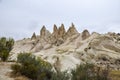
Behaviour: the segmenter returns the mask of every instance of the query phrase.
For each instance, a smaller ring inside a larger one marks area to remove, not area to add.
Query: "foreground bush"
[[[1,39],[0,37],[0,58],[2,61],[6,61],[8,58],[10,50],[11,51],[14,44],[14,40],[11,38],[7,39],[6,37],[2,37]]]
[[[20,53],[18,56],[17,60],[17,64],[12,65],[11,68],[13,71],[13,73],[17,74],[15,73],[20,73],[20,74],[32,79],[33,80],[50,80],[52,72],[51,68],[52,70],[52,68],[50,64],[46,62],[41,59],[36,59],[35,56],[34,56],[29,53]]]
[[[70,80],[70,76],[66,71],[64,72],[58,71],[60,72],[56,73],[55,72],[52,74],[52,78],[49,80]]]
[[[20,53],[17,58],[17,63],[11,66],[11,70],[12,69],[14,74],[20,74],[25,76],[33,80],[110,80],[109,75],[109,68],[104,69],[100,68],[97,68],[95,65],[86,63],[87,64],[78,65],[77,68],[71,71],[71,74],[69,74],[66,72],[57,71],[57,72],[52,71],[52,67],[49,63],[44,61],[41,59],[40,58],[36,59],[35,56],[34,56],[29,53]]]
[[[77,66],[78,67],[74,70],[72,70],[71,75],[72,73],[72,77],[71,80],[110,80],[109,75],[109,69],[107,68],[108,69],[104,69],[94,66],[96,65],[90,64],[86,63],[88,64],[84,64]]]
[[[12,65],[11,68],[13,70],[13,74],[20,74],[25,76],[33,80],[69,80],[70,78],[67,72],[60,72],[62,71],[56,72],[52,71],[52,67],[49,63],[44,61],[41,59],[40,58],[36,59],[35,56],[34,56],[29,53],[20,53],[17,58],[17,63]]]

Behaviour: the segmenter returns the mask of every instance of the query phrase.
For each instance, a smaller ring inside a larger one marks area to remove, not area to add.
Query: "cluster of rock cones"
[[[57,27],[54,23],[53,32],[54,33],[51,33],[47,30],[45,26],[42,27],[40,31],[40,34],[39,38],[44,38],[45,39],[50,43],[54,44],[58,46],[63,43],[64,43],[65,40],[70,37],[74,35],[79,34],[79,33],[76,29],[74,24],[72,23],[68,30],[66,32],[64,25],[65,24],[61,24],[61,25],[58,29]],[[82,33],[82,39],[84,40],[90,36],[90,32],[89,34],[88,30],[84,30]],[[37,37],[35,33],[34,32],[31,38],[33,41],[33,39],[37,39]]]

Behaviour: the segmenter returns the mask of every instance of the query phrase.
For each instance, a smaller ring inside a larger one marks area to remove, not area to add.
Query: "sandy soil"
[[[10,65],[13,63],[9,62],[9,63],[4,62],[0,62],[0,80],[14,80],[14,79],[9,77],[9,75],[12,70],[10,69]]]

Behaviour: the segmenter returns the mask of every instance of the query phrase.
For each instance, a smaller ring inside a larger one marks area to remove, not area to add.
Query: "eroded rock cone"
[[[31,38],[31,40],[36,39],[36,35],[35,32],[34,32]]]
[[[66,32],[67,37],[77,34],[78,32],[75,27],[73,23],[72,23],[71,27],[68,29],[67,34]]]
[[[45,36],[46,29],[45,26],[43,26],[40,31],[40,36]]]
[[[89,31],[88,30],[84,30],[82,33],[82,40],[83,40],[87,39],[90,35]]]
[[[51,38],[52,43],[57,46],[62,45],[60,44],[64,43],[64,39],[63,39],[65,35],[66,32],[63,24],[61,24],[61,25],[58,29],[56,25],[54,25],[53,32]]]
[[[40,31],[40,37],[42,37],[46,38],[52,35],[51,34],[48,30],[47,31],[44,25]]]
[[[63,38],[66,32],[63,24],[61,24],[60,28],[59,26],[58,34],[59,38]]]
[[[56,25],[54,23],[54,26],[52,35],[56,40],[58,37],[58,29]]]

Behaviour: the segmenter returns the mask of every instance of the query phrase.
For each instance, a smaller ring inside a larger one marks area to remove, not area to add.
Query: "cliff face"
[[[38,57],[40,57],[45,60],[49,62],[54,66],[57,60],[59,60],[61,70],[68,70],[75,67],[78,64],[89,62],[93,63],[99,66],[110,65],[111,68],[114,69],[119,69],[120,67],[120,34],[113,33],[101,34],[95,32],[91,34],[90,34],[88,30],[85,30],[81,33],[79,33],[76,29],[74,24],[73,23],[67,31],[66,31],[64,26],[62,23],[60,27],[57,27],[55,24],[53,27],[53,33],[51,33],[47,30],[45,26],[44,25],[40,31],[40,35],[38,36],[34,35],[36,34],[34,33],[30,40],[29,38],[27,39],[16,41],[12,51],[11,50],[11,55],[9,59],[14,59],[15,61],[18,54],[18,53],[23,52],[30,52],[37,56]]]

